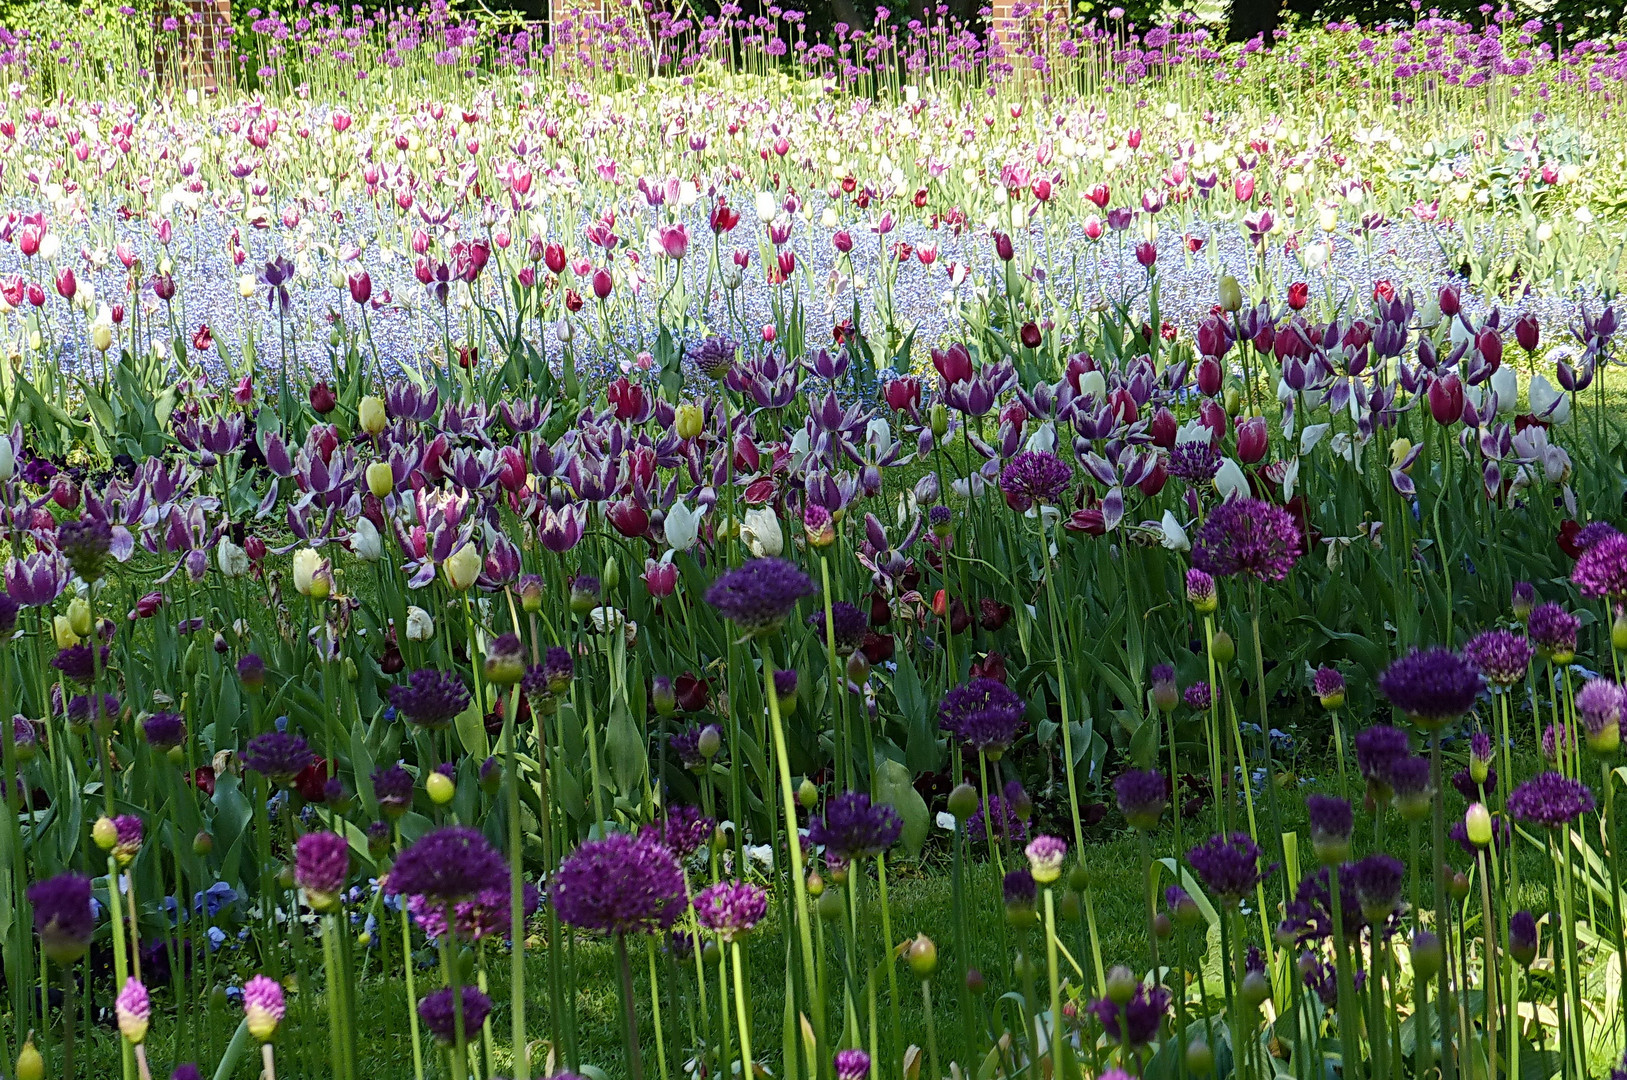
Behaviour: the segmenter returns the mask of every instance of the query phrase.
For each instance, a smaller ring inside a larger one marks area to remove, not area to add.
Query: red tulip
[[[1236,437],[1238,458],[1244,464],[1253,464],[1258,462],[1264,457],[1269,445],[1269,436],[1267,422],[1263,417],[1252,417],[1238,424]]]
[[[1297,311],[1302,310],[1307,306],[1309,295],[1308,285],[1302,281],[1291,283],[1288,290],[1288,303],[1291,309]]]
[[[1149,432],[1154,444],[1165,449],[1173,449],[1178,431],[1178,423],[1173,413],[1166,407],[1160,407],[1154,415],[1150,423]]]
[[[311,387],[308,397],[311,408],[320,415],[326,415],[334,410],[337,404],[335,394],[325,381],[319,381]]]
[[[77,284],[73,269],[65,267],[57,272],[55,279],[55,287],[59,294],[64,298],[71,301],[77,292]]]
[[[920,380],[906,377],[895,379],[887,383],[885,390],[885,398],[889,407],[896,411],[912,411],[919,406],[921,393]]]
[[[350,294],[354,302],[359,305],[365,304],[370,300],[372,293],[372,283],[369,275],[364,269],[348,276],[347,282]]]
[[[1534,313],[1526,312],[1515,323],[1515,336],[1519,345],[1528,352],[1534,352],[1538,346],[1540,338],[1540,325]]]
[[[563,246],[556,242],[547,244],[544,253],[544,263],[549,270],[556,275],[562,274],[566,265],[566,258]]]
[[[608,269],[602,268],[595,270],[592,276],[592,288],[595,295],[601,301],[607,299],[611,294],[613,287],[613,279]]]
[[[1436,421],[1443,425],[1453,424],[1461,418],[1464,408],[1464,391],[1462,383],[1457,375],[1451,374],[1433,380],[1428,391],[1428,400],[1431,414]]]

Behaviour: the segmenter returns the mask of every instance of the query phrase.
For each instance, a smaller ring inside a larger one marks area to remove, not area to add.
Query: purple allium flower
[[[1517,786],[1507,799],[1507,812],[1518,821],[1554,828],[1560,827],[1593,810],[1595,805],[1594,795],[1587,785],[1556,772],[1544,772]]]
[[[143,722],[143,735],[150,746],[159,751],[167,751],[181,745],[186,737],[186,725],[181,715],[173,712],[160,712],[154,714]]]
[[[551,646],[545,651],[542,664],[531,667],[522,681],[522,691],[531,697],[541,696],[544,692],[559,696],[568,689],[574,674],[574,664],[569,650],[562,646]]]
[[[1037,884],[1030,870],[1026,868],[1010,870],[1004,876],[1002,882],[1002,894],[1004,902],[1008,907],[1031,909],[1034,905],[1037,894]]]
[[[796,696],[799,681],[796,669],[779,669],[774,672],[773,681],[775,696],[782,706],[789,700]]]
[[[426,996],[419,1004],[418,1012],[425,1025],[440,1043],[450,1047],[458,1042],[457,1012],[451,987],[447,987]],[[462,1032],[465,1040],[478,1033],[491,1009],[491,999],[472,985],[462,985],[461,990]]]
[[[1187,891],[1178,885],[1167,886],[1164,895],[1165,902],[1172,918],[1177,924],[1189,924],[1195,922],[1201,915],[1201,911]]]
[[[1000,473],[999,485],[1008,505],[1014,510],[1023,513],[1036,504],[1054,505],[1062,500],[1072,479],[1072,468],[1056,454],[1046,451],[1024,451],[1015,455]]]
[[[503,856],[476,830],[462,826],[447,826],[427,832],[400,854],[387,877],[384,888],[387,895],[422,895],[444,904],[467,898],[487,888],[508,888],[510,871]]]
[[[1179,692],[1176,686],[1176,673],[1172,664],[1162,663],[1154,666],[1150,672],[1150,681],[1153,700],[1158,708],[1163,711],[1171,711],[1179,701]]]
[[[751,883],[741,881],[724,882],[709,886],[695,897],[694,904],[698,921],[704,927],[717,933],[724,942],[733,942],[750,932],[766,913],[767,895],[763,889]]]
[[[95,679],[97,659],[90,645],[80,644],[61,649],[51,661],[51,667],[60,672],[68,679],[82,686],[89,687]],[[110,648],[104,645],[100,647],[100,669],[106,671],[110,656]]]
[[[399,817],[409,809],[412,803],[414,783],[412,777],[402,766],[398,764],[374,772],[371,776],[374,795],[380,806],[381,811],[388,817]]]
[[[1149,987],[1142,984],[1137,986],[1134,995],[1122,1006],[1105,997],[1092,1002],[1089,1007],[1095,1014],[1109,1037],[1126,1046],[1138,1049],[1148,1044],[1156,1036],[1168,1010],[1172,997],[1169,991],[1161,986]]]
[[[687,858],[702,847],[713,835],[715,828],[715,821],[693,806],[681,804],[669,807],[666,813],[660,820],[644,826],[639,835],[665,845],[680,859]]]
[[[1580,619],[1562,608],[1559,604],[1550,602],[1533,607],[1528,617],[1527,628],[1531,640],[1536,643],[1539,656],[1552,659],[1561,664],[1569,663],[1575,653],[1580,625]]]
[[[459,940],[474,942],[493,936],[511,935],[511,881],[499,887],[483,889],[467,900],[459,901],[452,906],[454,932]],[[447,933],[446,907],[420,895],[407,898],[407,909],[428,937],[439,940]],[[540,904],[540,892],[528,882],[522,882],[522,918],[528,919]]]
[[[1397,907],[1405,874],[1405,868],[1401,861],[1386,853],[1375,853],[1346,867],[1343,875],[1349,876],[1365,917],[1374,924],[1382,924]]]
[[[991,836],[996,841],[1005,841],[1026,844],[1028,836],[1028,824],[1025,816],[1018,811],[1018,800],[1011,795],[1009,790],[1015,787],[1022,798],[1026,798],[1016,780],[1007,785],[1008,795],[991,795],[988,800],[987,815],[981,803],[967,820],[966,834],[974,845],[986,843]],[[985,821],[989,822],[991,827],[985,827]]]
[[[101,578],[106,567],[113,540],[112,528],[107,521],[101,518],[86,516],[74,521],[65,522],[58,526],[56,540],[57,548],[80,578],[88,582],[95,582]]]
[[[389,687],[388,698],[398,713],[414,724],[434,730],[444,729],[471,704],[471,695],[458,673],[429,668],[412,671],[406,686],[397,685]]]
[[[1338,670],[1327,666],[1322,666],[1317,669],[1313,677],[1313,691],[1325,709],[1336,709],[1343,705],[1346,693],[1346,685],[1344,677]]]
[[[1557,760],[1559,750],[1570,748],[1572,741],[1572,733],[1568,725],[1563,722],[1556,724],[1549,724],[1545,727],[1540,745],[1544,758],[1551,763]]]
[[[735,361],[739,346],[727,335],[713,335],[703,339],[688,350],[688,355],[700,371],[715,380],[721,380],[729,371]]]
[[[1247,834],[1235,832],[1228,836],[1218,834],[1188,851],[1188,862],[1206,888],[1228,901],[1234,902],[1253,890],[1270,872],[1270,867],[1262,872],[1259,864],[1260,850]]]
[[[118,716],[120,708],[118,698],[112,694],[102,695],[75,695],[68,703],[65,712],[70,724],[80,727],[90,724],[94,713],[98,729],[110,728]]]
[[[1186,704],[1195,711],[1206,711],[1210,709],[1213,701],[1211,685],[1208,681],[1200,681],[1187,686],[1183,696]]]
[[[1296,968],[1307,988],[1314,992],[1325,1009],[1332,1009],[1337,1007],[1337,981],[1336,970],[1323,962],[1314,951],[1306,951],[1301,954],[1296,963]]]
[[[193,1063],[183,1063],[175,1068],[171,1073],[170,1080],[203,1080],[202,1074],[197,1065]]]
[[[255,975],[243,987],[243,1000],[247,1027],[251,1034],[262,1043],[270,1041],[286,1013],[285,999],[281,985],[266,975]]]
[[[721,574],[706,591],[705,599],[727,619],[734,622],[748,634],[762,633],[777,627],[801,600],[815,594],[816,590],[811,580],[794,564],[781,558],[761,558],[747,561],[737,568]]]
[[[291,785],[298,774],[316,759],[302,737],[273,731],[252,738],[240,755],[243,765],[247,768],[263,774],[276,785],[284,787]]]
[[[33,912],[34,925],[46,956],[59,963],[70,964],[82,957],[88,948],[95,928],[92,900],[92,886],[89,878],[72,872],[68,872],[31,884],[25,893]]]
[[[1348,855],[1353,828],[1353,812],[1350,804],[1346,799],[1320,794],[1312,794],[1305,799],[1310,825],[1313,849],[1322,862],[1341,863]]]
[[[1420,818],[1428,814],[1430,800],[1433,794],[1432,773],[1429,759],[1422,755],[1409,755],[1392,760],[1389,766],[1388,779],[1396,806],[1404,816]]]
[[[1394,706],[1425,728],[1437,727],[1468,712],[1472,707],[1483,685],[1481,675],[1459,655],[1445,648],[1418,649],[1391,664],[1379,680],[1380,689]]]
[[[1387,798],[1391,790],[1391,768],[1395,761],[1411,756],[1411,750],[1407,735],[1398,728],[1382,724],[1369,727],[1355,737],[1355,754],[1359,770],[1370,786],[1376,788],[1378,793]]]
[[[855,605],[847,601],[834,601],[831,606],[831,612],[836,652],[841,656],[848,656],[861,645],[869,628],[867,616]],[[824,610],[816,610],[806,621],[816,629],[818,639],[822,642],[826,641]]]
[[[1028,858],[1030,872],[1037,883],[1049,885],[1060,878],[1068,847],[1065,841],[1055,836],[1042,835],[1034,838],[1025,848],[1025,854]]]
[[[1168,458],[1168,474],[1193,485],[1203,485],[1214,479],[1222,466],[1222,457],[1206,438],[1179,442],[1170,452]]]
[[[1525,677],[1536,650],[1529,639],[1504,629],[1492,629],[1481,633],[1466,643],[1462,651],[1464,658],[1477,669],[1493,686],[1506,688],[1515,684]]]
[[[551,899],[562,920],[573,926],[616,934],[649,933],[668,930],[689,905],[683,873],[674,855],[662,843],[615,833],[603,839],[584,843],[563,863],[556,877]]]
[[[846,861],[862,857],[879,855],[897,841],[902,832],[903,822],[892,806],[885,804],[872,805],[869,794],[862,792],[847,792],[835,796],[826,803],[824,817],[812,820],[808,829],[808,838],[813,844],[824,847],[827,853]]]
[[[1536,603],[1536,596],[1534,588],[1530,582],[1518,581],[1513,584],[1511,591],[1511,611],[1518,620],[1526,621]]]
[[[836,1052],[834,1059],[834,1068],[838,1080],[864,1080],[869,1074],[871,1066],[871,1059],[865,1051],[860,1049],[846,1049]]]
[[[1296,889],[1294,899],[1285,908],[1285,918],[1280,925],[1281,932],[1292,935],[1295,941],[1301,944],[1332,939],[1334,931],[1329,869],[1324,867],[1315,874],[1302,878]],[[1366,923],[1351,880],[1347,874],[1341,873],[1339,877],[1340,916],[1343,932],[1348,939],[1353,939]]]
[[[1000,681],[988,678],[976,678],[950,690],[941,701],[939,709],[940,728],[948,731],[969,748],[997,758],[1010,746],[1025,725],[1026,704],[1018,694]]]
[[[1574,542],[1579,551],[1584,553],[1608,538],[1621,535],[1620,531],[1606,521],[1593,521],[1578,530]]]
[[[323,831],[307,833],[298,838],[295,847],[295,881],[306,893],[313,909],[324,910],[332,906],[344,889],[349,870],[350,846],[347,838],[336,833]]]
[[[151,1011],[150,997],[143,983],[135,977],[127,977],[115,1000],[115,1013],[120,1032],[131,1044],[138,1045],[144,1042],[149,1026]]]
[[[1120,774],[1115,780],[1114,787],[1119,809],[1131,826],[1142,831],[1150,831],[1157,827],[1160,818],[1168,803],[1169,785],[1163,773],[1155,770],[1130,770]]]
[[[256,691],[263,687],[265,680],[265,665],[263,660],[257,653],[248,653],[238,660],[237,667],[238,678],[245,688],[251,691]]]
[[[1218,606],[1218,595],[1213,577],[1203,570],[1194,568],[1187,571],[1185,575],[1186,596],[1189,602],[1200,615],[1214,612]]]
[[[1627,596],[1627,538],[1613,528],[1602,523],[1593,523],[1581,530],[1583,535],[1602,526],[1608,533],[1587,545],[1573,568],[1572,581],[1584,596],[1592,598],[1608,598],[1618,600]],[[1580,545],[1583,538],[1580,534],[1577,539]]]
[[[1538,946],[1538,930],[1536,922],[1530,911],[1522,910],[1510,915],[1508,929],[1508,943],[1510,955],[1524,967],[1529,967],[1536,957]]]
[[[1574,707],[1591,740],[1598,739],[1607,727],[1616,727],[1618,741],[1626,697],[1621,686],[1608,679],[1594,678],[1587,681],[1574,697]]]
[[[1243,575],[1262,581],[1280,581],[1287,576],[1299,554],[1302,537],[1298,526],[1289,512],[1273,504],[1250,498],[1234,498],[1214,509],[1199,530],[1193,542],[1192,559],[1194,567],[1219,577]]]

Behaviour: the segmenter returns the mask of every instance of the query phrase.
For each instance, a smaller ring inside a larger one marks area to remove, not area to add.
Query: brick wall
[[[155,69],[159,80],[181,88],[216,89],[228,79],[232,64],[230,37],[224,31],[231,23],[231,0],[167,0],[155,7],[155,35],[159,43],[155,55]],[[179,30],[167,31],[162,28],[168,19],[178,20]]]

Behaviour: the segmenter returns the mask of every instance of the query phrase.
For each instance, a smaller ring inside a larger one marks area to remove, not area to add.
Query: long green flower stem
[[[625,942],[625,934],[618,933],[613,936],[619,976],[618,987],[620,995],[626,1034],[625,1054],[629,1080],[643,1080],[643,1068],[639,1044],[632,977]]]
[[[514,1080],[530,1080],[529,1049],[526,1042],[525,989],[525,938],[523,884],[523,843],[517,748],[517,717],[521,687],[517,682],[512,688],[509,706],[505,713],[502,737],[505,751],[508,833],[511,880],[510,898],[512,1049]]]
[[[787,744],[774,679],[773,658],[766,644],[760,642],[763,664],[763,681],[769,708],[776,759],[782,791],[789,860],[793,884],[803,964],[804,991],[813,1013],[813,1022],[819,1042],[823,1046],[826,1036],[824,1000],[819,986],[811,933],[811,921],[806,879],[796,818],[796,802],[789,768]],[[823,1071],[823,1063],[816,1063],[815,1067]]]
[[[1073,1075],[1071,1050],[1067,1048],[1062,1026],[1060,983],[1058,963],[1058,941],[1056,929],[1054,889],[1048,884],[1044,890],[1044,903],[1050,1019],[1049,1035],[1051,1056],[1056,1075],[1061,1080],[1067,1080]]]
[[[735,1007],[739,1031],[741,1074],[743,1080],[751,1080],[754,1074],[753,1067],[754,1060],[751,1043],[751,1026],[747,1000],[741,947],[738,941],[729,943],[735,991]]]
[[[414,1080],[424,1080],[423,1057],[419,1026],[415,980],[415,963],[412,955],[410,925],[410,918],[406,904],[399,905],[403,954],[403,965],[407,994],[407,1006],[414,1067]],[[400,827],[396,825],[396,843],[399,848],[401,842]]]
[[[1432,775],[1437,779],[1434,785],[1431,853],[1435,864],[1433,877],[1435,913],[1443,949],[1449,954],[1450,944],[1447,934],[1449,927],[1447,912],[1445,877],[1442,869],[1445,865],[1445,850],[1444,777],[1441,747],[1441,731],[1437,725],[1430,733]],[[1456,1070],[1450,1026],[1451,1006],[1449,964],[1443,962],[1437,976],[1437,1011],[1441,1025],[1441,1080],[1455,1080]]]
[[[1338,1007],[1336,1011],[1340,1034],[1341,1051],[1344,1056],[1347,1080],[1355,1080],[1362,1074],[1361,1057],[1354,1052],[1358,1045],[1356,998],[1350,960],[1349,944],[1345,939],[1338,865],[1328,865],[1330,903],[1335,953],[1336,990]],[[1427,1043],[1427,1039],[1419,1038],[1420,1054]]]

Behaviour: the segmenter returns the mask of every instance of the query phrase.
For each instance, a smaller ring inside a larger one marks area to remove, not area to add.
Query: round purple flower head
[[[270,1041],[286,1013],[286,1003],[281,984],[266,975],[255,975],[243,986],[243,1001],[246,1023],[251,1034],[262,1043]]]
[[[1350,803],[1343,798],[1313,793],[1305,798],[1310,825],[1313,850],[1321,863],[1336,865],[1348,857],[1353,827],[1353,812]]]
[[[1335,668],[1323,666],[1317,669],[1313,677],[1313,690],[1323,707],[1330,710],[1338,708],[1344,704],[1346,692],[1346,683],[1343,675]]]
[[[186,737],[186,728],[184,720],[179,713],[168,712],[158,712],[144,721],[142,729],[144,737],[150,746],[162,752],[180,746]]]
[[[1245,576],[1261,581],[1280,581],[1287,576],[1299,554],[1302,536],[1291,515],[1281,507],[1252,498],[1234,498],[1216,508],[1200,528],[1193,543],[1192,558],[1194,567],[1218,577]]]
[[[752,559],[719,576],[706,592],[705,599],[727,619],[734,622],[748,635],[763,633],[776,628],[802,599],[814,595],[816,589],[805,573],[793,563],[779,558]]]
[[[1211,684],[1206,681],[1200,681],[1187,686],[1183,696],[1186,704],[1195,711],[1206,711],[1210,709],[1213,702]]]
[[[1210,614],[1218,609],[1218,595],[1213,577],[1203,570],[1194,568],[1188,570],[1185,575],[1186,598],[1198,614]]]
[[[1173,476],[1193,485],[1202,485],[1214,479],[1222,466],[1222,457],[1207,439],[1201,438],[1178,443],[1170,452],[1168,459],[1168,472]]]
[[[845,1049],[837,1052],[834,1058],[834,1068],[838,1080],[866,1080],[870,1072],[871,1060],[867,1052],[861,1049]]]
[[[1411,756],[1411,749],[1406,733],[1390,725],[1380,724],[1367,728],[1355,737],[1355,754],[1359,770],[1370,787],[1375,789],[1375,797],[1388,798],[1392,788],[1391,772],[1394,762]]]
[[[458,1042],[457,1015],[451,988],[447,987],[426,996],[419,1004],[418,1012],[425,1025],[438,1041],[448,1047]],[[491,1000],[474,986],[464,984],[461,988],[462,1033],[465,1039],[480,1030],[491,1010]]]
[[[1031,871],[1025,867],[1006,872],[1002,881],[1002,894],[1004,902],[1007,907],[1032,910],[1037,896],[1037,884]]]
[[[1534,587],[1530,582],[1518,581],[1513,584],[1511,591],[1511,611],[1518,620],[1525,621],[1536,603],[1536,596]]]
[[[443,904],[465,899],[487,888],[508,888],[509,871],[506,859],[478,832],[465,826],[446,826],[424,834],[399,856],[386,879],[385,892],[390,895],[422,895]]]
[[[1412,819],[1420,819],[1428,815],[1433,792],[1431,764],[1427,756],[1409,755],[1395,759],[1389,764],[1388,779],[1396,806],[1403,816]]]
[[[1262,872],[1259,864],[1260,850],[1247,834],[1235,832],[1228,836],[1218,834],[1188,851],[1188,861],[1200,880],[1208,889],[1229,902],[1235,902],[1253,890],[1270,871]]]
[[[80,694],[70,699],[67,705],[66,714],[70,724],[78,728],[89,725],[94,714],[98,731],[110,731],[113,723],[119,715],[119,700],[114,694],[94,695]]]
[[[499,888],[483,889],[468,900],[460,901],[453,905],[453,931],[460,940],[475,942],[493,936],[510,934],[512,923],[510,882]],[[414,919],[429,937],[438,940],[447,933],[446,907],[416,895],[407,898],[407,906]],[[540,892],[527,881],[522,886],[522,919],[528,919],[540,904]]]
[[[299,838],[295,846],[295,881],[306,892],[307,900],[314,910],[325,911],[335,907],[344,888],[349,869],[350,846],[347,838],[336,833],[323,831],[307,833]]]
[[[1168,804],[1168,782],[1159,770],[1130,770],[1119,775],[1114,782],[1115,793],[1120,811],[1132,827],[1145,832],[1156,828],[1160,817]]]
[[[132,1044],[139,1045],[144,1042],[149,1027],[151,1011],[150,995],[141,980],[128,976],[115,1001],[115,1014],[121,1034]]]
[[[1510,955],[1524,967],[1529,967],[1536,957],[1538,946],[1538,929],[1533,915],[1528,910],[1520,910],[1509,916],[1508,941]]]
[[[1129,1001],[1122,1006],[1105,997],[1092,1002],[1090,1006],[1110,1038],[1128,1047],[1139,1048],[1149,1044],[1157,1034],[1173,997],[1163,986],[1149,987],[1140,983]]]
[[[663,844],[681,859],[689,857],[711,838],[715,829],[715,821],[693,806],[680,804],[670,807],[662,820],[645,825],[640,836]]]
[[[996,841],[1004,840],[1026,843],[1028,835],[1028,823],[1017,811],[1015,799],[1008,795],[991,795],[988,800],[988,814],[981,803],[967,820],[966,834],[974,845],[984,845],[991,837]],[[1014,787],[1020,789],[1020,783],[1011,780],[1007,790]]]
[[[701,372],[716,380],[721,380],[729,371],[735,361],[738,350],[737,344],[727,335],[714,335],[703,339],[688,350],[690,358]]]
[[[998,758],[1012,743],[1025,724],[1024,715],[1026,704],[1017,693],[998,680],[987,678],[976,678],[963,685],[952,688],[941,701],[939,711],[940,728],[950,732],[968,748]]]
[[[1517,786],[1507,799],[1507,810],[1515,819],[1526,823],[1542,825],[1551,828],[1558,828],[1593,810],[1595,805],[1593,793],[1586,785],[1556,772],[1544,772]]]
[[[1492,629],[1481,633],[1468,641],[1463,648],[1463,657],[1471,664],[1495,687],[1505,688],[1514,685],[1525,677],[1531,660],[1535,654],[1535,648],[1527,638],[1504,629]]]
[[[471,704],[471,696],[458,673],[423,667],[410,673],[407,686],[391,686],[388,691],[389,700],[400,715],[415,724],[433,730],[444,729]]]
[[[750,932],[766,913],[767,895],[763,889],[746,881],[717,882],[697,895],[694,901],[697,919],[702,926],[717,933],[723,942],[732,943]]]
[[[74,521],[65,522],[58,526],[56,540],[58,549],[79,576],[87,582],[95,582],[103,576],[110,553],[113,539],[111,527],[105,519],[86,516]]]
[[[1000,473],[999,485],[1008,505],[1019,513],[1027,511],[1036,503],[1050,505],[1061,501],[1072,478],[1072,468],[1055,454],[1047,451],[1024,451],[1015,455]]]
[[[904,823],[892,806],[885,804],[872,804],[869,794],[862,792],[847,792],[834,796],[826,805],[824,816],[810,822],[807,838],[815,845],[823,846],[828,854],[848,862],[861,857],[879,855],[898,841]]]
[[[376,771],[371,776],[374,795],[380,806],[381,812],[387,817],[395,818],[405,814],[412,804],[414,783],[412,777],[402,766],[398,764],[388,768]]]
[[[252,692],[257,691],[264,686],[266,669],[263,659],[257,653],[248,653],[239,659],[237,666],[238,677],[244,688]]]
[[[1556,663],[1567,664],[1574,658],[1580,624],[1578,617],[1566,611],[1558,603],[1548,602],[1532,608],[1527,621],[1527,631],[1532,641],[1536,643],[1539,656],[1550,658]]]
[[[269,732],[250,739],[240,758],[246,768],[263,774],[277,786],[286,787],[292,784],[296,776],[316,759],[303,738],[282,732]]]
[[[170,1080],[203,1080],[201,1072],[195,1063],[183,1063],[175,1068],[171,1073]]]
[[[1576,711],[1588,735],[1590,744],[1596,746],[1603,745],[1606,738],[1610,739],[1609,745],[1612,749],[1619,744],[1621,727],[1627,698],[1621,686],[1606,678],[1589,679],[1575,695],[1574,702]],[[1613,733],[1606,731],[1610,728],[1615,729]]]
[[[1301,944],[1332,939],[1334,931],[1329,869],[1325,866],[1314,874],[1303,877],[1296,888],[1294,899],[1285,908],[1285,918],[1279,926],[1281,932],[1293,935],[1295,941]],[[1353,938],[1359,933],[1365,921],[1349,874],[1339,874],[1340,916],[1343,931],[1347,938]]]
[[[1585,597],[1619,600],[1627,596],[1627,537],[1604,523],[1592,523],[1581,531],[1583,535],[1602,526],[1608,533],[1588,544],[1573,568],[1572,581]],[[1578,543],[1582,542],[1582,534],[1578,535]]]
[[[1050,885],[1060,878],[1067,851],[1067,843],[1061,839],[1053,836],[1042,835],[1034,838],[1025,848],[1025,854],[1028,859],[1030,872],[1035,881],[1040,884]]]
[[[571,926],[614,934],[652,933],[669,929],[689,905],[683,873],[674,855],[663,844],[622,834],[584,843],[563,863],[556,877],[552,900],[561,919]]]
[[[94,682],[96,670],[96,658],[90,645],[79,644],[60,650],[51,661],[51,667],[60,672],[68,679],[82,686],[88,687]],[[100,666],[105,672],[110,658],[110,648],[104,645],[100,647]]]
[[[1483,685],[1481,675],[1456,653],[1443,647],[1415,651],[1391,664],[1379,680],[1380,689],[1393,704],[1422,727],[1436,728],[1468,712],[1472,707]]]
[[[1562,722],[1556,725],[1550,723],[1545,727],[1540,745],[1544,759],[1551,763],[1556,762],[1560,751],[1570,751],[1573,733],[1568,725]]]
[[[36,882],[28,887],[26,895],[33,912],[34,925],[46,956],[59,963],[70,964],[82,957],[88,949],[95,927],[90,878],[69,872]]]
[[[836,653],[841,656],[848,656],[861,645],[868,630],[867,616],[855,605],[845,600],[832,602],[831,611]],[[826,639],[824,610],[817,610],[808,618],[808,624],[816,629],[818,638],[823,643]]]
[[[1385,853],[1377,853],[1360,860],[1346,868],[1346,873],[1350,877],[1364,916],[1375,925],[1382,925],[1398,905],[1405,874],[1404,866],[1401,861]]]

